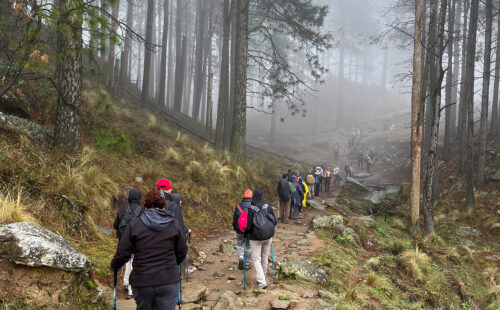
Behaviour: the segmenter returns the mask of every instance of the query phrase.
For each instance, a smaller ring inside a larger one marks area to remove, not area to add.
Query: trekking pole
[[[273,247],[271,242],[271,247],[270,245],[271,251],[272,265],[273,277],[273,281],[275,281],[275,273],[274,262]]]
[[[180,268],[180,283],[179,300],[179,310],[181,309],[182,299],[182,263],[181,261]]]
[[[114,298],[113,309],[117,310],[116,309],[117,295],[117,269],[115,269],[114,272]]]
[[[244,240],[244,245],[243,249],[244,249],[243,255],[244,253],[243,262],[244,278],[243,277],[244,291],[246,288],[246,252],[245,254],[246,250],[246,240]]]
[[[189,280],[189,258],[187,259],[186,274],[186,282],[190,281]],[[188,233],[188,253],[189,255],[189,250],[191,246],[190,241],[191,237],[191,233]]]

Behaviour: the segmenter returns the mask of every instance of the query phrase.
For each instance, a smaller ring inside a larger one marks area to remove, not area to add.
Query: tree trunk
[[[206,122],[206,126],[209,131],[211,131],[213,126],[212,121],[212,115],[213,103],[212,98],[213,78],[213,73],[210,72],[208,76],[207,95],[207,105]]]
[[[179,112],[181,112],[182,104],[182,95],[183,89],[184,79],[179,79],[184,76],[183,68],[181,65],[182,52],[183,48],[183,43],[180,41],[183,40],[182,35],[182,15],[183,5],[182,0],[177,0],[176,17],[176,55],[175,76],[174,99],[174,109]]]
[[[344,97],[343,93],[344,81],[344,53],[345,49],[342,43],[340,43],[339,65],[338,76],[338,92],[337,97],[338,95],[337,104],[337,111],[335,127],[338,129],[342,128],[342,126],[344,118],[343,97]]]
[[[173,86],[174,69],[174,65],[173,52],[175,47],[173,39],[173,22],[174,18],[171,15],[169,23],[169,36],[168,40],[169,44],[168,49],[168,67],[167,86],[166,101],[167,99],[166,106],[168,107],[172,107],[173,95],[172,84]],[[173,6],[174,0],[170,0],[170,7],[169,12],[173,13]]]
[[[499,96],[500,70],[500,4],[499,6],[497,16],[497,31],[496,52],[495,73],[493,94],[492,109],[491,124],[490,131],[493,135],[497,129],[498,118]]]
[[[412,93],[411,118],[411,171],[410,194],[410,214],[414,236],[415,239],[418,239],[417,228],[417,222],[419,218],[420,174],[422,130],[422,124],[420,120],[422,119],[421,99],[422,63],[422,42],[424,7],[424,0],[415,0],[415,29],[414,42],[413,65]]]
[[[126,31],[123,51],[121,59],[122,64],[121,67],[121,76],[120,74],[121,85],[128,84],[131,68],[130,64],[131,64],[130,50],[132,49],[132,35],[131,31]],[[128,27],[133,28],[133,16],[134,18],[133,11],[134,5],[132,0],[127,3],[127,18],[126,22]]]
[[[488,128],[488,110],[489,90],[490,78],[491,56],[492,19],[493,21],[492,8],[492,0],[486,0],[486,21],[485,42],[484,57],[483,80],[481,107],[480,129],[479,136],[479,153],[477,169],[477,176],[476,184],[479,189],[484,185],[485,174],[484,176],[484,170],[486,163],[486,139]]]
[[[231,38],[230,79],[230,97],[225,114],[226,117],[224,121],[225,126],[224,137],[224,149],[229,149],[232,140],[233,132],[233,121],[235,89],[235,85],[236,51],[236,20],[238,4],[237,0],[232,0],[230,15],[231,15]]]
[[[176,105],[175,109],[180,112],[182,107],[182,99],[183,93],[185,68],[187,55],[186,54],[187,43],[186,36],[183,36],[182,40],[181,49],[181,57],[176,65],[176,84],[174,100],[174,104]]]
[[[222,149],[224,144],[224,127],[228,124],[225,124],[225,112],[228,108],[229,94],[229,49],[230,27],[229,0],[224,0],[223,17],[223,38],[221,59],[221,63],[219,87],[217,118],[215,140],[215,144],[217,148]]]
[[[110,38],[109,43],[109,47],[107,75],[107,89],[112,90],[114,86],[114,78],[115,56],[115,44]],[[111,31],[112,33],[116,33],[118,26],[118,25],[115,21],[118,17],[119,3],[118,1],[116,2],[111,4],[112,6],[112,11],[111,13],[113,17],[113,19],[111,22]]]
[[[190,108],[191,86],[191,82],[190,80],[192,77],[191,73],[192,69],[192,58],[193,40],[191,37],[192,35],[190,13],[190,0],[186,0],[184,11],[184,32],[186,36],[187,40],[185,76],[183,96],[182,103],[183,101],[182,111],[184,115],[189,115]]]
[[[152,53],[153,33],[154,11],[154,0],[148,0],[147,10],[146,25],[146,44],[144,52],[145,53],[144,57],[143,78],[141,100],[141,105],[145,106],[149,98],[148,92],[150,88],[151,70]]]
[[[75,1],[67,0],[60,0],[60,12],[58,25],[67,25],[71,31],[58,31],[58,38],[61,54],[60,74],[58,76],[59,96],[58,96],[56,120],[53,142],[55,146],[61,146],[67,148],[70,152],[74,153],[78,151],[80,144],[80,119],[82,76],[82,25],[83,19],[81,11],[78,9]]]
[[[201,98],[203,82],[203,54],[205,43],[206,18],[207,12],[207,1],[198,0],[197,5],[197,23],[199,28],[197,29],[196,46],[195,78],[194,90],[193,103],[193,118],[199,120],[200,110]]]
[[[460,54],[460,23],[462,11],[461,8],[461,0],[456,0],[455,9],[455,16],[454,35],[454,44],[453,51],[454,55],[453,57],[454,65],[453,63],[452,90],[451,105],[449,139],[455,138],[457,133],[457,129],[456,124],[457,120],[458,100],[458,86],[459,80]]]
[[[381,85],[383,90],[386,90],[387,80],[388,59],[388,47],[386,46],[382,49],[384,50],[383,63],[382,74]]]
[[[234,101],[233,124],[233,135],[231,141],[230,151],[236,161],[243,164],[245,160],[246,118],[246,98],[247,76],[248,48],[248,18],[249,0],[237,0],[237,12],[236,35],[236,51],[235,60],[236,64],[235,73],[235,94]]]
[[[160,107],[164,107],[166,103],[166,92],[167,84],[166,86],[167,70],[167,56],[168,38],[169,6],[169,0],[165,0],[164,5],[163,31],[162,38],[162,46],[160,72],[159,98],[159,103]]]
[[[473,145],[474,127],[473,112],[474,106],[473,102],[474,92],[474,71],[477,33],[478,13],[479,0],[471,0],[471,9],[469,27],[469,33],[467,42],[466,63],[466,74],[467,74],[464,87],[466,93],[465,98],[467,118],[466,138],[466,171],[466,205],[469,206],[475,203],[473,187]]]
[[[467,18],[469,7],[468,2],[470,1],[466,0],[464,2],[464,23],[463,27],[462,52],[462,61],[461,84],[459,102],[458,124],[457,129],[457,139],[460,144],[460,154],[459,173],[463,174],[465,170],[466,158],[466,133],[467,127],[466,96],[467,90],[465,89],[466,79],[468,75],[466,63],[468,41],[467,34]],[[474,66],[471,67],[474,69]]]
[[[455,10],[455,1],[451,0],[449,3],[448,33],[448,44],[447,48],[448,60],[448,66],[446,80],[445,108],[445,130],[444,141],[443,156],[445,160],[449,160],[450,146],[450,140],[452,124],[451,121],[452,88],[453,78],[453,55],[454,26]]]

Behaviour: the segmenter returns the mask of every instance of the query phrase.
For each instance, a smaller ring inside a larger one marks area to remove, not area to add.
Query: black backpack
[[[130,223],[133,219],[139,216],[142,210],[140,207],[136,208],[135,212],[132,211],[131,208],[130,204],[127,204],[125,211],[120,220],[117,232],[118,237],[119,241],[125,230]]]
[[[289,182],[285,179],[281,178],[279,182],[278,189],[278,193],[279,197],[283,200],[287,200],[290,199],[291,194],[290,191]]]
[[[265,240],[269,239],[274,236],[275,230],[276,220],[272,214],[268,212],[267,208],[269,207],[266,203],[261,209],[251,205],[251,207],[255,212],[252,223],[253,225],[252,233],[254,238],[257,240]]]

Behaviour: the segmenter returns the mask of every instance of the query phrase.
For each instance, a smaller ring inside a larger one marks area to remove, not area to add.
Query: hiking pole
[[[274,260],[273,249],[272,244],[271,242],[271,247],[270,245],[271,251],[272,265],[273,277],[273,281],[275,281],[275,275]]]
[[[186,275],[186,282],[190,281],[189,280],[189,257],[187,257]],[[189,250],[191,246],[190,241],[191,237],[191,233],[189,231],[188,236],[188,253],[189,255]]]
[[[246,250],[246,240],[244,240],[244,244],[243,261],[244,278],[243,277],[244,291],[246,288],[246,252],[245,254]]]
[[[117,269],[114,269],[114,298],[113,309],[117,310],[116,309],[117,295]]]
[[[181,261],[180,268],[180,284],[179,301],[179,310],[181,309],[182,299],[182,263]]]

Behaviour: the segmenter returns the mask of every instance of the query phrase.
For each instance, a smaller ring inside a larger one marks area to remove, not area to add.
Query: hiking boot
[[[193,272],[197,270],[196,267],[192,266],[190,266],[185,270],[185,274],[189,275],[193,273]]]
[[[243,259],[239,259],[238,269],[241,270],[243,270],[244,266],[244,261]]]
[[[127,300],[129,300],[134,298],[132,294],[128,294],[126,297]]]
[[[267,284],[262,286],[260,285],[258,286],[258,290],[263,290],[267,289]]]
[[[251,264],[246,264],[245,268],[247,271],[251,269],[251,267],[252,269]]]

